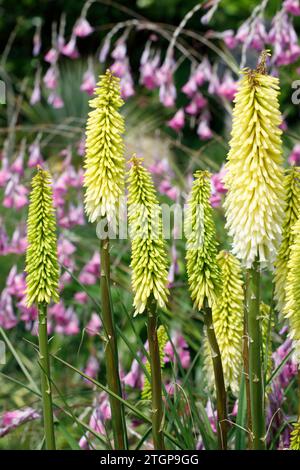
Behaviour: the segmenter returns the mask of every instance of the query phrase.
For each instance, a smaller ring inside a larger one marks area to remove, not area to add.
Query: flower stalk
[[[112,307],[110,289],[110,267],[109,238],[101,239],[100,246],[101,272],[100,277],[101,298],[103,327],[106,335],[105,357],[106,365],[106,373],[108,388],[117,395],[122,397],[122,393],[119,372],[117,340],[114,322],[114,317]],[[126,449],[124,428],[126,428],[124,408],[121,402],[116,398],[109,396],[112,418],[112,425],[115,449]]]
[[[262,354],[261,346],[260,311],[260,269],[259,260],[255,260],[253,266],[249,271],[249,284],[247,296],[247,322],[249,342],[249,379],[251,406],[251,416],[252,428],[253,450],[265,450],[265,435],[266,431],[265,422],[264,389],[263,378],[262,362],[261,358]]]
[[[160,352],[157,331],[157,315],[156,311],[157,307],[155,299],[153,298],[148,301],[147,308],[147,317],[148,315],[147,329],[149,349],[149,359],[151,371],[151,385],[152,407],[152,431],[154,447],[157,450],[164,450],[165,448],[163,434],[163,412],[162,389],[161,367]]]

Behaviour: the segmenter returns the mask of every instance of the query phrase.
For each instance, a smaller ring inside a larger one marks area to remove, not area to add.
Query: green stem
[[[228,424],[227,409],[227,398],[225,386],[223,370],[221,356],[213,325],[212,312],[211,308],[208,306],[207,301],[205,301],[204,310],[204,320],[207,331],[207,335],[211,351],[216,389],[218,424],[217,429],[219,449],[227,450],[227,428]]]
[[[45,439],[46,450],[55,450],[55,440],[53,420],[53,412],[52,399],[50,375],[50,366],[48,346],[47,321],[47,304],[41,302],[38,306],[39,323],[38,328],[39,350],[39,359],[41,370],[41,388],[43,411],[43,415]]]
[[[155,450],[165,450],[162,425],[163,419],[162,383],[161,374],[160,356],[157,332],[157,323],[156,302],[153,298],[149,300],[147,308],[148,318],[147,330],[148,334],[149,352],[149,358],[151,370],[151,380],[152,402],[152,431],[154,447]]]
[[[249,344],[248,337],[249,339],[248,330],[248,325],[247,304],[247,300],[245,300],[244,305],[244,324],[243,347],[243,365],[244,369],[243,372],[245,376],[245,384],[247,407],[247,424],[248,430],[252,431],[251,405],[250,391],[249,370]],[[246,274],[246,279],[244,291],[244,298],[247,299],[249,288],[249,284],[250,280],[249,271]],[[252,449],[253,445],[252,438],[252,433],[250,432],[248,436],[248,448]]]
[[[102,320],[107,342],[105,349],[106,371],[107,382],[109,389],[113,391],[118,396],[122,397],[122,393],[119,372],[119,366],[117,344],[117,339],[115,329],[113,314],[111,306],[110,289],[110,267],[109,238],[101,240],[100,248],[101,268],[100,286],[101,290]],[[114,397],[110,396],[110,402],[112,419],[111,419],[113,431],[115,449],[124,449],[128,446],[125,445],[126,427],[124,409],[122,403]]]
[[[266,431],[265,424],[264,397],[264,393],[263,376],[261,354],[262,354],[261,343],[261,335],[259,318],[260,314],[260,269],[259,262],[257,259],[249,271],[249,286],[247,298],[248,322],[247,320],[249,340],[249,372],[250,390],[253,445],[254,450],[265,450],[265,435]]]

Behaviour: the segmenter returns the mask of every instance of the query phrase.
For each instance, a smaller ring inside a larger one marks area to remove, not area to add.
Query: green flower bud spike
[[[286,171],[286,174],[284,180],[286,197],[285,198],[285,216],[282,233],[282,241],[277,256],[275,267],[275,286],[274,295],[277,302],[277,310],[281,313],[284,307],[285,301],[285,286],[288,273],[288,263],[291,251],[291,247],[294,241],[293,227],[300,215],[300,186],[299,182],[300,174],[300,167],[292,167]]]
[[[191,296],[194,303],[194,307],[199,310],[203,309],[205,325],[213,363],[217,402],[218,424],[217,428],[219,449],[227,449],[227,400],[221,355],[215,332],[212,314],[212,308],[215,304],[219,293],[221,280],[220,275],[220,270],[217,261],[217,255],[216,232],[213,220],[213,214],[209,199],[211,191],[210,180],[210,174],[206,171],[197,171],[194,176],[195,178],[188,201],[187,216],[185,222],[185,231],[187,238],[187,252],[186,256],[188,279]]]
[[[27,274],[26,281],[27,286],[26,293],[26,302],[29,307],[34,303],[38,305],[38,314],[39,324],[38,328],[39,350],[39,361],[41,369],[41,388],[43,407],[43,413],[45,440],[45,445],[48,450],[55,450],[55,441],[53,421],[53,413],[51,387],[50,367],[47,332],[47,305],[52,300],[58,303],[59,299],[58,291],[59,271],[57,256],[56,223],[52,197],[51,181],[49,172],[39,168],[32,181],[28,219],[28,232],[27,230],[28,246],[26,256],[26,266],[25,270]]]
[[[84,183],[86,189],[85,196],[85,209],[90,221],[94,222],[100,217],[106,216],[108,220],[114,220],[119,206],[119,199],[124,194],[125,171],[124,145],[122,135],[125,131],[124,120],[118,110],[124,103],[121,98],[120,89],[120,80],[112,74],[110,70],[107,70],[104,76],[100,76],[100,80],[95,90],[96,97],[90,101],[90,106],[95,109],[90,112],[86,128],[86,149]]]
[[[240,263],[232,254],[222,250],[217,256],[217,260],[221,270],[222,287],[212,310],[213,321],[221,355],[226,389],[230,388],[234,395],[238,397],[240,380],[243,363],[242,350],[244,314],[244,294],[243,287],[242,272]],[[209,387],[213,388],[213,366],[211,354],[208,342],[206,337],[204,350],[205,352],[205,365]]]
[[[157,305],[164,307],[166,303],[168,294],[167,283],[167,258],[165,245],[162,234],[162,227],[161,212],[150,173],[142,165],[142,160],[134,156],[131,161],[131,166],[128,179],[128,193],[129,227],[132,240],[132,287],[135,294],[134,300],[135,314],[142,313],[146,310],[148,316],[147,327],[151,376],[152,418],[152,434],[155,449],[164,450],[163,427],[163,412],[161,370],[161,355],[157,332]]]
[[[124,120],[118,110],[124,103],[121,98],[120,85],[120,80],[107,70],[105,75],[100,76],[100,80],[95,89],[96,97],[90,101],[90,107],[94,108],[89,114],[86,129],[86,148],[84,181],[85,193],[85,210],[90,222],[95,222],[101,218],[106,230],[111,222],[117,222],[117,213],[120,203],[120,198],[124,195],[125,175],[125,167],[124,146],[122,135],[125,131]],[[110,289],[110,263],[109,240],[108,236],[100,242],[101,274],[100,284],[101,290],[102,318],[107,343],[105,350],[106,372],[108,387],[117,395],[122,396],[119,369],[118,351]],[[115,449],[124,449],[127,445],[127,435],[124,408],[123,404],[111,395],[110,401],[112,416],[112,424]]]
[[[290,439],[290,450],[300,451],[300,420],[297,421],[299,422],[294,423],[293,427],[293,431],[291,432]]]

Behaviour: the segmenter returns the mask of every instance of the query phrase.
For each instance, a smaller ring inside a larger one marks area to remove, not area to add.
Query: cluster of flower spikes
[[[164,350],[167,343],[169,339],[166,331],[163,325],[160,325],[157,330],[157,335],[159,350],[160,360],[160,364],[161,368],[163,368],[165,364],[165,354]],[[145,400],[151,400],[152,395],[151,384],[146,375],[145,376],[144,383],[142,393],[142,399]],[[145,368],[147,371],[150,378],[151,376],[151,369],[149,361],[147,360],[145,364]]]
[[[146,308],[149,298],[153,295],[159,306],[163,308],[166,305],[168,294],[167,284],[168,272],[166,248],[162,232],[161,208],[160,208],[151,176],[148,170],[143,167],[141,159],[134,156],[131,160],[131,167],[128,176],[128,215],[130,234],[132,241],[132,257],[131,261],[132,275],[132,287],[135,294],[134,299],[135,314],[143,313]]]
[[[293,431],[291,432],[290,439],[290,450],[295,450],[299,451],[300,449],[300,421],[296,422],[298,423],[294,423],[293,427]]]
[[[51,299],[57,303],[59,299],[58,291],[59,273],[57,254],[56,223],[52,196],[51,181],[49,172],[39,168],[32,181],[32,190],[30,196],[30,201],[27,228],[27,232],[28,246],[26,256],[26,266],[25,270],[27,274],[26,279],[26,303],[28,307],[34,303],[50,303]]]
[[[238,85],[238,91],[234,101],[232,137],[226,166],[227,172],[224,178],[225,186],[228,190],[224,203],[229,234],[233,239],[233,252],[247,268],[251,267],[258,255],[262,265],[270,265],[274,262],[281,239],[281,231],[284,214],[284,173],[282,165],[281,132],[280,128],[281,120],[278,99],[279,89],[278,78],[266,74],[266,53],[264,53],[256,70],[243,70],[243,76]]]
[[[239,385],[242,368],[242,348],[243,330],[244,308],[244,297],[242,273],[240,262],[230,253],[222,251],[217,255],[217,260],[221,270],[222,285],[216,302],[213,307],[212,311],[214,328],[220,351],[222,361],[225,384],[226,388],[230,388],[233,393],[237,395],[239,391]],[[212,390],[214,386],[213,373],[213,366],[210,348],[208,340],[206,335],[204,343],[205,368],[209,388]]]
[[[220,284],[220,270],[216,259],[217,253],[216,230],[214,225],[212,208],[210,202],[210,197],[211,189],[209,172],[199,170],[193,175],[195,177],[190,195],[188,201],[187,216],[185,220],[185,231],[187,239],[187,251],[186,255],[188,279],[190,292],[191,297],[194,303],[194,307],[200,311],[206,298],[210,308],[215,303]]]
[[[294,359],[298,364],[300,361],[300,286],[299,282],[300,276],[300,220],[299,218],[293,227],[292,232],[294,239],[293,245],[291,247],[290,257],[288,263],[285,297],[285,301],[286,301],[283,312],[285,317],[289,322],[289,337],[293,340],[294,354]]]
[[[275,282],[275,289],[274,293],[277,304],[277,310],[282,313],[285,301],[285,287],[288,271],[288,263],[290,256],[291,250],[294,240],[293,226],[298,220],[300,213],[300,183],[299,185],[300,172],[298,167],[292,167],[286,171],[284,182],[286,195],[285,198],[285,217],[282,229],[282,241],[277,256],[275,267],[275,274],[274,278]]]
[[[106,216],[108,220],[114,220],[119,204],[119,200],[124,191],[125,169],[124,146],[122,135],[125,131],[124,120],[118,110],[124,103],[121,97],[119,80],[108,69],[104,75],[100,76],[100,80],[95,90],[96,98],[90,101],[90,105],[93,109],[89,114],[86,130],[86,149],[84,183],[86,189],[85,196],[85,209],[90,221],[94,222],[97,218]]]

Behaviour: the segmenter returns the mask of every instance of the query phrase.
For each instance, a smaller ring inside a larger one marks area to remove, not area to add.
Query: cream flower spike
[[[243,70],[237,93],[234,101],[232,137],[226,165],[227,173],[224,178],[225,185],[228,190],[224,203],[229,234],[233,237],[233,252],[242,262],[245,267],[250,268],[258,255],[261,264],[271,266],[275,260],[277,251],[281,240],[281,232],[284,213],[284,196],[281,131],[279,127],[282,121],[278,103],[279,87],[279,78],[267,75],[265,62],[267,53],[264,53],[256,70]]]
[[[100,217],[106,216],[108,220],[114,220],[119,206],[119,198],[123,195],[124,189],[125,169],[124,146],[123,140],[121,136],[125,131],[124,120],[118,110],[124,103],[121,98],[120,89],[120,80],[107,70],[104,76],[100,76],[100,80],[95,90],[96,97],[90,101],[90,106],[95,109],[89,113],[86,130],[86,149],[84,183],[86,189],[85,196],[85,210],[91,223]]]

